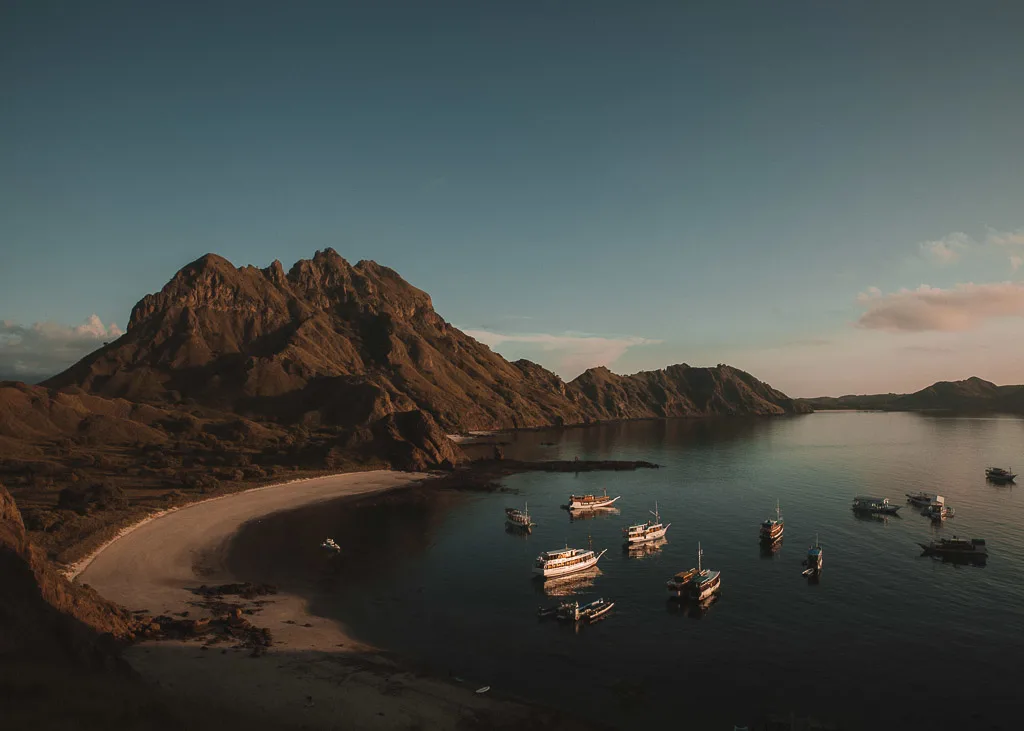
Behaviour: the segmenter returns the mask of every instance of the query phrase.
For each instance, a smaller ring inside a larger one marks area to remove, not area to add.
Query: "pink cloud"
[[[935,288],[925,285],[913,290],[903,289],[887,295],[882,294],[876,289],[858,296],[858,301],[866,307],[866,311],[857,322],[858,327],[896,332],[943,331],[960,331],[972,329],[991,318],[1024,316],[1024,285],[1011,282],[982,284],[959,284],[950,289]]]

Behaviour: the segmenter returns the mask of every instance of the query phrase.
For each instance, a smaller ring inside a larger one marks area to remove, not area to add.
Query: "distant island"
[[[801,403],[815,410],[874,410],[897,411],[941,411],[961,413],[1024,413],[1024,386],[1018,385],[999,386],[977,377],[959,381],[941,381],[912,394],[900,394],[846,395],[838,397],[821,397],[796,399]]]

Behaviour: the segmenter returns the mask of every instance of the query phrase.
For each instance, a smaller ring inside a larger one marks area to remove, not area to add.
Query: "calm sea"
[[[512,493],[445,495],[415,499],[387,496],[354,509],[342,504],[279,513],[247,526],[232,545],[230,563],[245,579],[272,581],[310,596],[314,612],[339,618],[359,637],[475,686],[485,685],[628,729],[655,722],[684,728],[713,729],[756,723],[768,713],[811,715],[854,729],[1014,729],[1024,726],[1020,680],[1024,678],[1024,522],[1021,488],[993,486],[983,478],[987,465],[1015,466],[1024,442],[1024,421],[1012,418],[941,417],[897,413],[819,413],[795,418],[651,421],[503,436],[507,456],[546,459],[644,459],[664,467],[627,473],[521,474],[503,480]],[[532,560],[542,550],[589,545],[608,549],[598,575],[575,584],[545,588],[531,577]],[[722,570],[722,596],[704,613],[683,610],[666,599],[665,580],[695,564],[698,541],[704,548],[705,566]],[[872,494],[904,503],[905,493],[920,490],[943,494],[957,516],[936,528],[910,504],[889,520],[859,518],[849,508],[854,494]],[[536,608],[568,593],[584,600],[605,596],[617,603],[607,620],[577,629],[536,618]],[[922,556],[917,543],[952,535],[987,538],[991,557],[985,567],[956,566]],[[622,549],[622,526],[646,519],[656,500],[670,532],[658,551],[634,558]],[[618,513],[574,522],[560,506],[569,494],[605,490],[621,497]],[[781,550],[765,556],[758,545],[758,527],[779,500],[786,526]],[[502,508],[527,503],[537,525],[528,538],[505,532]],[[824,549],[824,576],[814,585],[800,575],[807,547],[817,534]],[[328,558],[317,545],[331,535],[346,547],[342,557]]]

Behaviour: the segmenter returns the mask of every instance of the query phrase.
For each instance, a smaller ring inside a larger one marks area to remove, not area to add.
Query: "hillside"
[[[287,273],[278,261],[265,269],[237,267],[210,253],[180,270],[159,293],[144,297],[133,309],[126,334],[43,384],[51,388],[77,387],[95,395],[158,404],[189,402],[283,424],[361,426],[396,412],[421,411],[446,430],[494,429],[581,423],[609,419],[726,414],[785,414],[807,409],[747,374],[729,367],[693,368],[685,365],[620,377],[603,368],[592,369],[569,383],[529,360],[511,363],[453,326],[434,311],[430,297],[387,268],[367,260],[351,265],[330,248],[293,265]]]
[[[1001,412],[1006,413],[1024,413],[1024,387],[1015,385],[999,386],[977,377],[973,377],[960,381],[942,381],[911,394],[848,395],[836,398],[826,397],[803,399],[797,400],[816,410],[831,409],[910,411],[943,411],[967,413]]]

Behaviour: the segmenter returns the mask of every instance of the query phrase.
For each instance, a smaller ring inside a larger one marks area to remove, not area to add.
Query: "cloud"
[[[949,265],[959,260],[962,254],[974,246],[975,242],[963,232],[953,232],[938,240],[922,242],[919,246],[921,254],[932,261],[940,265]]]
[[[39,322],[27,327],[7,320],[0,321],[0,373],[4,377],[25,380],[38,380],[58,373],[97,348],[104,342],[121,336],[124,332],[115,324],[104,325],[98,316],[93,314],[79,326],[69,326],[51,322]]]
[[[999,231],[992,228],[988,228],[987,242],[999,246],[1024,246],[1024,228],[1013,231]]]
[[[465,333],[494,349],[506,344],[514,346],[508,350],[536,350],[549,356],[543,359],[549,361],[552,367],[561,374],[577,374],[591,367],[611,365],[631,347],[659,344],[663,341],[639,337],[606,337],[575,333],[567,333],[559,335],[540,333],[528,333],[510,334],[480,329],[466,329]]]
[[[900,332],[941,331],[961,331],[973,329],[991,318],[1024,316],[1024,285],[1011,282],[982,284],[959,284],[950,289],[935,288],[925,285],[913,290],[903,289],[885,296],[875,288],[859,295],[857,300],[868,309],[856,323],[861,328]]]
[[[1024,263],[1024,257],[1017,255],[1011,255],[1010,260],[1011,266],[1013,271],[1017,271]]]

